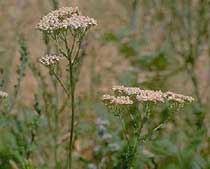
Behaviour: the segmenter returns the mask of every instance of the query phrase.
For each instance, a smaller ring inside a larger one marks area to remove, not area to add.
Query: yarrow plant
[[[74,7],[63,7],[53,11],[48,14],[41,19],[37,25],[36,28],[42,32],[54,42],[56,46],[57,54],[48,54],[40,58],[38,61],[49,69],[51,73],[57,80],[70,100],[71,108],[71,112],[69,115],[69,147],[68,164],[68,168],[70,169],[72,165],[72,156],[73,144],[74,132],[75,110],[75,95],[76,79],[77,73],[80,68],[80,64],[82,57],[80,53],[82,46],[84,38],[90,28],[97,25],[96,20],[87,16],[83,16],[77,7],[73,8]],[[56,66],[63,57],[67,62],[68,67],[67,71],[69,75],[68,78],[68,85],[66,86],[62,79],[57,73],[55,68]]]
[[[48,55],[41,57],[39,60],[40,63],[46,66],[51,66],[58,63],[59,62],[61,57],[56,55]]]
[[[180,103],[190,102],[194,101],[194,98],[189,96],[185,96],[181,94],[174,93],[169,91],[164,93],[161,91],[147,90],[143,90],[139,88],[135,87],[116,86],[115,86],[112,88],[116,95],[127,95],[126,97],[128,98],[134,96],[136,96],[136,99],[140,102],[150,102],[148,101],[155,102],[159,102],[172,101]]]
[[[38,22],[37,28],[42,31],[51,34],[58,34],[65,30],[74,31],[84,31],[93,26],[97,25],[96,21],[92,18],[90,18],[87,16],[82,16],[78,8],[66,7],[64,7],[57,10],[51,12],[47,15],[43,17],[39,23]]]
[[[150,90],[144,90],[137,87],[114,86],[112,89],[115,95],[110,95],[106,94],[102,96],[102,100],[111,112],[113,112],[115,116],[119,117],[120,121],[122,122],[122,126],[124,135],[124,138],[127,142],[119,158],[119,162],[116,166],[116,168],[121,168],[132,169],[133,165],[136,156],[137,146],[148,139],[157,131],[168,121],[170,117],[167,118],[162,121],[157,123],[158,124],[151,128],[146,128],[146,126],[151,119],[152,110],[151,112],[150,109],[153,105],[157,106],[163,104],[172,105],[176,105],[175,108],[186,103],[190,103],[194,101],[193,97],[183,95],[171,92],[166,92]]]

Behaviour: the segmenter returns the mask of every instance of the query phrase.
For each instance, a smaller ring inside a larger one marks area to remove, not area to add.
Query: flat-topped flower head
[[[114,86],[112,89],[115,93],[118,96],[122,96],[120,95],[132,97],[133,100],[133,97],[131,96],[134,96],[134,99],[138,102],[153,102],[155,103],[160,102],[165,103],[163,102],[171,101],[179,103],[183,103],[192,102],[194,101],[194,98],[189,96],[185,96],[180,94],[178,94],[171,92],[165,92],[165,93],[161,91],[149,90],[144,90],[137,87],[132,87],[118,86]]]
[[[63,30],[68,30],[68,29],[72,30],[76,30],[80,29],[85,30],[93,26],[97,25],[96,21],[92,18],[80,15],[80,12],[78,8],[66,7],[64,7],[57,10],[51,12],[42,18],[38,24],[37,23],[37,28],[41,31],[51,34],[56,33],[58,33]]]
[[[67,7],[63,7],[61,8],[53,11],[48,14],[41,19],[37,25],[37,28],[42,31],[50,33],[52,33],[57,30],[60,29],[62,29],[64,25],[64,21],[69,18],[73,16],[71,15],[79,15],[79,13],[80,13],[78,8]]]
[[[115,86],[112,88],[116,93],[120,94],[129,95],[127,96],[135,95],[137,100],[137,101],[141,102],[143,101],[160,102],[164,102],[164,100],[163,93],[160,91],[147,90],[143,90],[137,87],[131,87],[119,86]]]
[[[61,57],[56,55],[48,55],[41,57],[39,60],[39,62],[45,66],[50,66],[58,63]]]
[[[140,90],[142,91],[138,93],[136,97],[136,99],[140,102],[147,102],[145,101],[152,102],[156,102],[154,103],[159,102],[164,102],[163,93],[160,91],[144,90]]]
[[[8,93],[1,91],[0,92],[0,99],[3,98],[4,98],[8,97]]]
[[[96,19],[95,21],[94,19],[87,16],[73,15],[73,16],[69,18],[65,21],[67,26],[68,27],[74,30],[81,29],[83,29],[84,30],[96,25],[97,25]]]
[[[132,95],[136,95],[140,93],[141,93],[142,90],[140,88],[136,87],[132,87],[118,86],[114,86],[112,89],[113,91],[118,93],[121,94]]]
[[[133,103],[133,102],[130,98],[129,96],[115,96],[107,95],[103,95],[102,100],[102,102],[103,100],[105,104],[116,105],[132,105]]]
[[[164,98],[169,101],[172,101],[180,103],[191,102],[195,101],[194,100],[194,98],[189,96],[187,96],[180,94],[174,93],[169,91],[169,92],[164,93]]]

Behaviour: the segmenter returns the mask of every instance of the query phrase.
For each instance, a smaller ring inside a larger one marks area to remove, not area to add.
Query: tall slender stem
[[[74,59],[78,57],[81,46],[82,37],[80,40],[79,38],[79,43],[77,51],[74,51],[76,47],[76,38],[74,34],[73,37],[73,41],[71,47],[69,46],[66,35],[64,33],[62,39],[65,45],[66,51],[66,55],[65,55],[68,60],[69,76],[69,84],[68,91],[71,102],[71,113],[69,119],[69,134],[70,132],[69,139],[69,149],[68,154],[67,167],[68,169],[72,169],[72,157],[73,145],[74,131],[75,113],[75,85],[73,68],[74,64]]]
[[[74,120],[75,112],[74,103],[75,95],[74,88],[73,75],[73,71],[71,59],[69,61],[69,69],[70,67],[69,74],[70,78],[71,94],[70,92],[71,98],[71,125],[70,132],[69,147],[70,151],[69,152],[69,167],[67,168],[71,169],[72,163],[72,156],[73,142],[74,126]]]
[[[54,112],[54,120],[55,124],[54,129],[54,137],[53,135],[54,139],[54,155],[55,165],[55,169],[57,168],[58,162],[58,155],[57,157],[58,153],[58,144],[57,139],[58,141],[58,126],[59,128],[58,123],[58,114],[56,110]]]
[[[69,125],[70,134],[69,139],[69,144],[68,161],[68,169],[71,169],[72,167],[72,158],[73,142],[74,127],[75,111],[74,102],[75,104],[75,89],[74,84],[73,69],[72,56],[75,44],[75,39],[74,37],[73,43],[71,49],[69,47],[68,42],[65,36],[64,41],[67,52],[68,59],[69,71],[69,87],[71,102],[71,115]]]

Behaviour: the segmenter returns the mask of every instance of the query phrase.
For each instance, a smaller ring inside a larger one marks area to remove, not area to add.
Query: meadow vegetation
[[[94,0],[87,1],[80,0],[9,0],[0,2],[0,54],[1,58],[0,67],[0,169],[210,169],[210,104],[210,2],[206,0]]]

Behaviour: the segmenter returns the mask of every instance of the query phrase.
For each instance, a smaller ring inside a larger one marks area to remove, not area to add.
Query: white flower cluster
[[[139,88],[135,87],[116,86],[115,86],[112,88],[113,90],[117,96],[104,95],[102,99],[103,101],[107,101],[108,100],[110,104],[116,103],[117,105],[117,100],[118,102],[119,98],[126,98],[127,102],[131,104],[133,104],[133,101],[144,102],[153,102],[155,103],[160,102],[164,103],[162,102],[172,101],[178,103],[193,102],[194,100],[194,98],[189,96],[181,95],[183,94],[178,94],[171,92],[166,92],[150,90],[143,90]]]
[[[52,33],[58,32],[62,30],[68,30],[66,29],[76,30],[81,29],[83,30],[91,27],[97,25],[97,22],[92,18],[88,18],[90,17],[80,15],[79,9],[76,7],[77,8],[68,7],[64,7],[57,10],[51,12],[42,18],[38,24],[37,23],[37,28],[43,32]]]
[[[127,96],[115,96],[107,95],[103,95],[102,99],[105,103],[109,104],[118,105],[129,105],[133,104],[133,101]]]
[[[142,101],[157,102],[164,102],[163,93],[160,91],[143,90],[142,90],[141,91],[136,97],[137,100],[141,102]]]
[[[86,29],[92,27],[90,26],[94,26],[97,25],[96,21],[94,19],[87,16],[73,15],[73,16],[67,19],[66,21],[66,25],[69,25],[66,27],[69,27],[74,30],[81,29]]]
[[[171,92],[167,92],[165,93],[164,94],[164,98],[165,98],[169,101],[173,101],[181,103],[188,102],[193,102],[194,100],[194,98],[189,96],[186,96],[184,95]]]
[[[41,57],[39,60],[39,62],[45,66],[50,66],[55,64],[59,62],[60,58],[60,56],[54,55],[48,55]]]
[[[119,86],[115,86],[111,88],[113,89],[112,90],[118,94],[134,95],[136,95],[140,93],[141,93],[142,90],[140,88],[136,87],[131,87]]]
[[[145,101],[160,102],[164,102],[164,100],[163,93],[161,91],[147,90],[143,90],[137,87],[131,87],[119,86],[115,86],[111,89],[114,89],[112,90],[118,94],[124,94],[129,96],[136,95],[136,99],[139,101]]]
[[[4,98],[8,97],[8,93],[1,91],[0,92],[0,98]]]

